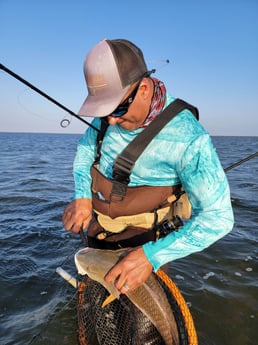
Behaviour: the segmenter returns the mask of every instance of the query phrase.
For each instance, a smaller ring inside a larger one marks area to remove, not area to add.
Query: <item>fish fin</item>
[[[114,295],[110,294],[105,300],[102,305],[102,308],[106,307],[106,306],[115,300],[116,298]]]

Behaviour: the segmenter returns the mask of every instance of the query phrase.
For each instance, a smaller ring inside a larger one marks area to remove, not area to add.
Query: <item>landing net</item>
[[[85,275],[81,284],[78,290],[78,302],[77,306],[78,320],[78,337],[80,345],[165,345],[165,343],[157,330],[150,320],[128,299],[126,295],[121,295],[119,299],[114,301],[104,308],[100,307],[109,294],[105,288],[100,284],[92,280]],[[179,290],[173,281],[168,277],[164,271],[160,270],[157,273],[156,278],[162,287],[171,307],[177,325],[179,345],[198,345],[197,336],[191,314],[187,305]]]

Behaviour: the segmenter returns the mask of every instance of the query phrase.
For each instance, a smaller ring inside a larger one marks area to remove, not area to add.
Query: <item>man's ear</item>
[[[144,78],[141,83],[140,88],[139,86],[139,91],[141,95],[144,99],[148,99],[151,95],[152,98],[153,90],[153,84],[152,80],[148,78]]]

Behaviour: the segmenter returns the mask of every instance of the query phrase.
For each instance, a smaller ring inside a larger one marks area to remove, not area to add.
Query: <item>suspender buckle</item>
[[[127,184],[125,184],[121,182],[117,181],[113,181],[111,194],[110,195],[110,202],[119,202],[123,200],[126,195],[127,188]]]
[[[113,173],[113,178],[117,181],[121,182],[128,185],[128,184],[130,180],[130,175],[135,163],[132,160],[125,156],[120,155],[120,156],[117,157],[114,164]]]

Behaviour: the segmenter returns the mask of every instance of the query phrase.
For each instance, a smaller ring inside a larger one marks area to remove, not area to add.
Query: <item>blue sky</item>
[[[103,38],[125,38],[131,40],[142,49],[149,68],[157,68],[155,76],[164,81],[168,90],[173,96],[181,98],[197,106],[200,112],[200,121],[211,135],[258,135],[258,0],[186,0],[132,1],[40,0],[0,0],[0,62],[7,67],[76,113],[87,94],[83,73],[83,63],[86,53]],[[74,117],[70,126],[64,129],[60,127],[60,121],[66,116],[65,112],[10,76],[5,71],[0,71],[0,131],[83,133],[87,127]],[[164,63],[169,58],[170,64]]]

